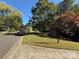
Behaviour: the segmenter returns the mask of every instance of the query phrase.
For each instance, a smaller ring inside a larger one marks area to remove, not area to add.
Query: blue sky
[[[28,22],[29,19],[32,15],[31,10],[32,6],[34,6],[37,0],[0,0],[0,1],[4,2],[9,5],[10,5],[14,8],[22,12],[23,16],[22,15],[23,20],[23,24],[29,23]],[[49,0],[54,2],[57,3],[61,1],[63,0]]]

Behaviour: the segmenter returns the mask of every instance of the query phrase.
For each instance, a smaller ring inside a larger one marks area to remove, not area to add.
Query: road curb
[[[19,41],[15,42],[17,43],[12,46],[12,47],[5,55],[2,59],[12,59],[12,57],[16,52],[20,46],[24,37],[25,36],[22,36]]]

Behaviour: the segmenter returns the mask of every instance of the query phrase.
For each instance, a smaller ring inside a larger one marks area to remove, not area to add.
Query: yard
[[[62,49],[75,50],[79,50],[79,43],[77,42],[68,41],[60,39],[59,43],[57,43],[57,39],[55,38],[51,38],[46,35],[40,34],[28,34],[30,35],[26,35],[23,39],[23,44],[28,44],[38,46],[49,48],[53,48]]]

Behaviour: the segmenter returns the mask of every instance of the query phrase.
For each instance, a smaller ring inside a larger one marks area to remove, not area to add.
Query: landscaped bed
[[[45,35],[46,36],[41,35],[29,34],[31,35],[26,35],[23,39],[23,43],[25,44],[29,44],[39,46],[53,48],[66,49],[75,50],[79,50],[79,43],[77,42],[68,41],[60,39],[59,43],[57,43],[57,39],[55,38],[51,38]]]

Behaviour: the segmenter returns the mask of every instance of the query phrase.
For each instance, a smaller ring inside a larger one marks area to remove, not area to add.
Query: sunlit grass
[[[74,42],[70,41],[60,40],[58,44],[57,41],[58,40],[54,38],[50,38],[46,36],[45,37],[43,36],[36,35],[30,34],[32,35],[26,35],[23,40],[23,43],[28,44],[30,44],[40,46],[52,48],[57,48],[68,49],[75,50],[79,50],[79,43],[78,42]]]

